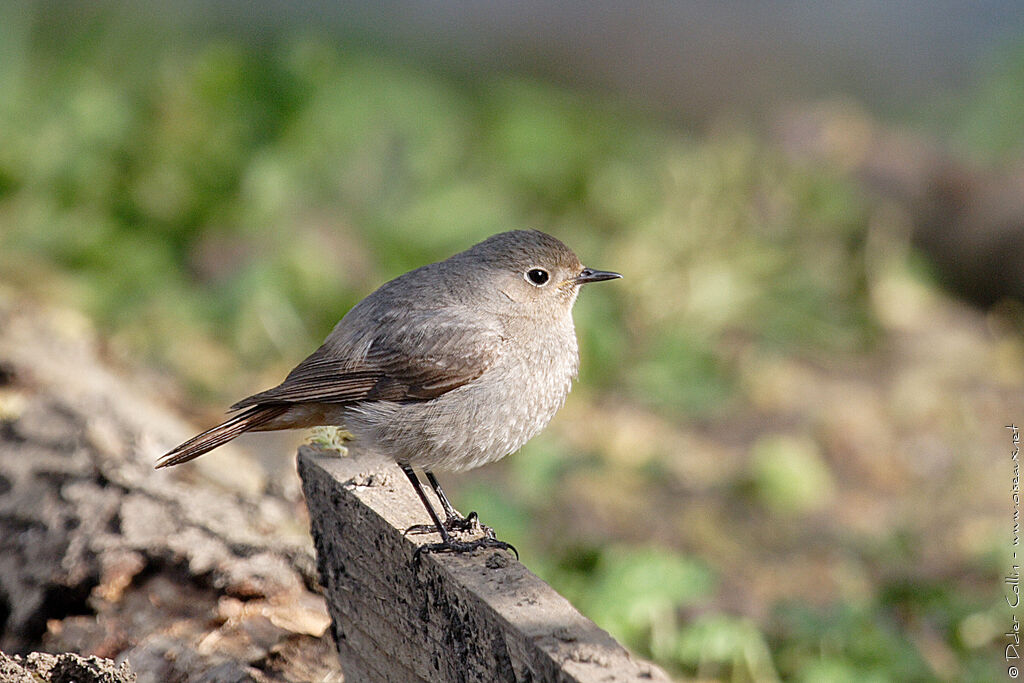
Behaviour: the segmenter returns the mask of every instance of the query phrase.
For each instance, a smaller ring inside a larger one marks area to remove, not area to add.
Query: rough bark
[[[44,653],[32,653],[25,657],[6,655],[0,652],[0,681],[7,683],[117,683],[135,683],[137,678],[126,663],[117,664],[110,660],[96,657],[85,657],[70,653],[56,655]]]
[[[0,293],[0,648],[9,652],[72,652],[129,662],[141,681],[287,681],[342,680],[332,644],[325,632],[329,622],[316,582],[314,558],[301,508],[279,495],[271,494],[255,468],[228,448],[182,471],[153,471],[153,461],[161,452],[192,434],[192,430],[132,382],[105,365],[87,325],[72,314],[41,313]]]

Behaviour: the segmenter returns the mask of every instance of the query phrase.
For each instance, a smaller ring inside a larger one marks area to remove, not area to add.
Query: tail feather
[[[158,469],[190,461],[232,440],[243,433],[265,425],[287,411],[288,405],[257,405],[198,435],[176,447],[161,457],[154,466]]]

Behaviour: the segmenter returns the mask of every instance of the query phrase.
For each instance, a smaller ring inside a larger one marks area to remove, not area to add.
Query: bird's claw
[[[488,539],[496,540],[496,535],[492,528],[481,523],[476,512],[472,511],[466,517],[454,516],[448,516],[443,523],[446,532],[483,532]],[[405,529],[404,535],[414,534],[437,533],[437,528],[430,524],[417,524]]]

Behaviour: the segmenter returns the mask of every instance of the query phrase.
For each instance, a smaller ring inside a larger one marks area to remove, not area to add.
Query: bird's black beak
[[[583,284],[621,278],[623,276],[616,272],[596,270],[589,268],[584,268],[579,275],[573,278],[572,282],[576,284]]]

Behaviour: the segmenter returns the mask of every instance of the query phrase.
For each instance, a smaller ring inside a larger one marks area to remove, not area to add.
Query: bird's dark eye
[[[549,273],[545,270],[538,268],[533,268],[528,270],[525,275],[527,280],[532,284],[536,286],[543,286],[549,281]]]

